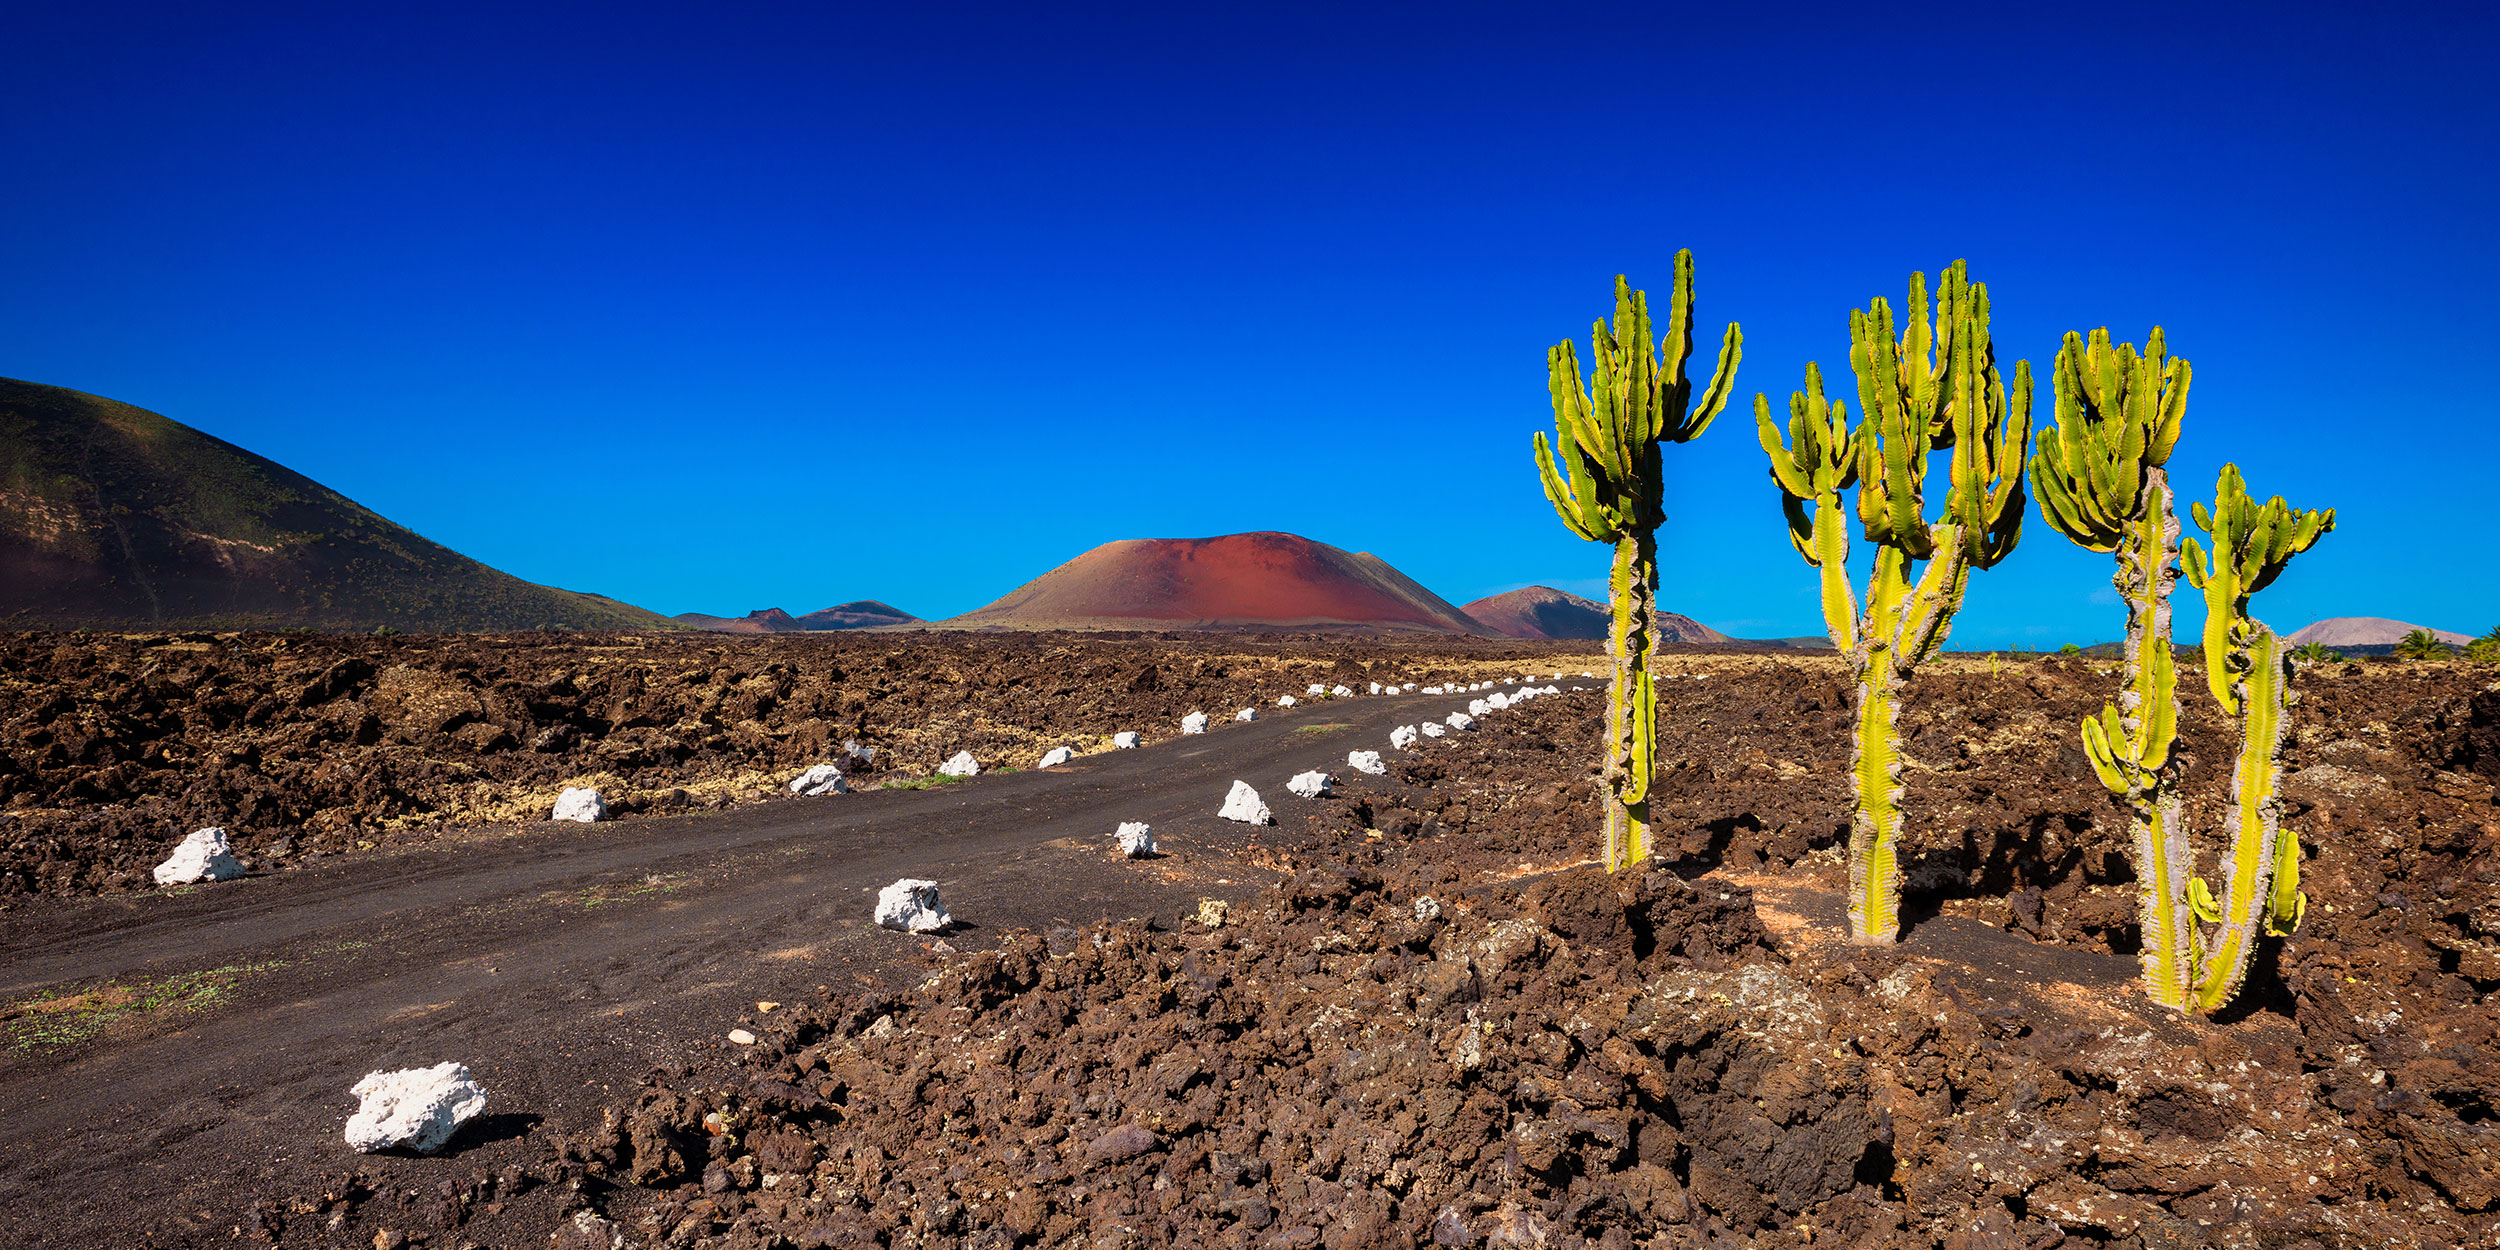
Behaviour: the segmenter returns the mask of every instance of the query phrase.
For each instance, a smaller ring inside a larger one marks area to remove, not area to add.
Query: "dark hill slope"
[[[1493,630],[1513,637],[1586,640],[1607,638],[1611,617],[1608,605],[1550,587],[1534,586],[1472,601],[1461,610]],[[1658,613],[1658,631],[1662,642],[1697,644],[1721,644],[1737,641],[1684,616],[1664,611]]]
[[[528,583],[435,544],[291,470],[155,413],[65,388],[0,378],[0,628],[130,627],[397,629],[434,632],[515,630],[536,628],[641,629],[677,627],[657,615],[607,598]]]

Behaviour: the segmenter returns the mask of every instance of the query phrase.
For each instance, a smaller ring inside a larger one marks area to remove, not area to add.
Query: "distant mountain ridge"
[[[2342,617],[2317,621],[2291,634],[2287,640],[2295,646],[2315,642],[2333,648],[2392,647],[2415,629],[2428,628],[2388,618],[2364,617]],[[2431,629],[2433,636],[2442,642],[2462,646],[2474,641],[2469,636],[2451,631]]]
[[[1369,552],[1351,553],[1294,534],[1255,532],[1194,539],[1138,539],[1109,542],[1084,553],[983,607],[934,625],[954,629],[1136,629],[1143,630],[1276,628],[1445,633],[1494,637],[1492,631]]]
[[[794,617],[780,608],[759,610],[735,619],[698,613],[683,613],[671,618],[682,625],[715,632],[764,633],[835,631],[922,623],[920,618],[875,600],[859,600]]]
[[[0,628],[287,628],[444,632],[549,628],[634,630],[680,628],[658,615],[609,598],[529,583],[436,544],[292,470],[153,412],[80,391],[0,378]]]
[[[1532,586],[1472,601],[1462,609],[1467,615],[1499,633],[1520,638],[1585,640],[1606,638],[1612,615],[1608,605],[1550,587]],[[1660,641],[1676,643],[1721,644],[1739,641],[1679,614],[1661,611],[1657,615]]]

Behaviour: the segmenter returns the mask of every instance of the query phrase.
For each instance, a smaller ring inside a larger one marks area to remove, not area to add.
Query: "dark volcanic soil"
[[[966,932],[925,956],[918,985],[843,990],[747,1020],[760,1044],[663,1064],[593,1123],[500,1170],[460,1159],[335,1162],[325,1180],[238,1197],[235,1227],[283,1245],[836,1246],[2293,1246],[2490,1245],[2500,1229],[2500,697],[2486,668],[2372,663],[2302,674],[2287,789],[2311,905],[2302,932],[2267,948],[2242,1002],[2216,1020],[2154,1010],[2138,993],[2123,824],[2073,745],[2074,724],[2116,685],[2090,662],[1945,662],[1911,687],[1912,929],[1900,946],[1865,950],[1837,941],[1846,758],[1838,669],[1815,658],[1677,655],[1662,694],[1659,870],[1615,881],[1592,869],[1598,693],[1548,697],[1395,759],[1388,778],[1341,777],[1337,797],[1285,806],[1255,856],[1293,875],[1210,924],[1187,905],[1138,920]],[[2210,826],[2231,747],[2186,673],[2188,793]]]
[[[859,765],[846,743],[875,752],[859,782],[923,777],[956,751],[971,749],[986,767],[1029,766],[1053,744],[1098,750],[1123,729],[1162,741],[1192,709],[1219,718],[1319,682],[1362,688],[1391,670],[1428,683],[1441,674],[1519,672],[1554,657],[1586,667],[1585,647],[1458,639],[1432,647],[1321,638],[849,635],[746,637],[671,634],[450,636],[0,634],[0,896],[150,889],[147,872],[195,827],[224,825],[246,861],[265,868],[431,838],[452,825],[543,820],[562,787],[596,786],[619,815],[774,798],[792,775],[828,759]]]

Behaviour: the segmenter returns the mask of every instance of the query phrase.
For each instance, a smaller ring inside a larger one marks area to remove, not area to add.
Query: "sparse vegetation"
[[[112,981],[75,991],[52,989],[0,1006],[0,1025],[14,1050],[40,1050],[77,1045],[96,1038],[122,1022],[164,1013],[205,1010],[225,1002],[244,978],[288,966],[282,961],[230,965],[167,977]]]
[[[2500,626],[2494,626],[2491,630],[2469,643],[2466,649],[2466,657],[2470,660],[2481,663],[2500,663]]]
[[[2446,659],[2453,655],[2451,648],[2437,638],[2433,632],[2425,628],[2416,628],[2407,633],[2396,645],[2394,653],[2398,658],[2412,661]]]
[[[2312,641],[2291,649],[2291,656],[2295,661],[2305,664],[2320,664],[2341,662],[2344,658],[2342,654],[2323,644]]]

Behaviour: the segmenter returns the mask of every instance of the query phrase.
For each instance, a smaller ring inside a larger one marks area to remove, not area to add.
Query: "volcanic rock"
[[[1158,845],[1150,826],[1144,822],[1121,822],[1113,834],[1117,848],[1122,855],[1129,858],[1144,858],[1156,854]]]
[[[1273,816],[1256,791],[1245,782],[1234,780],[1219,814],[1222,819],[1257,825],[1274,824]]]
[[[809,796],[835,795],[847,792],[848,786],[840,767],[824,762],[811,767],[788,784],[792,793]]]
[[[1287,788],[1292,793],[1305,798],[1320,798],[1333,788],[1334,780],[1330,774],[1313,770],[1296,775],[1289,780]]]
[[[1463,731],[1473,730],[1477,724],[1476,719],[1464,712],[1453,712],[1446,718],[1444,723],[1450,728]]]
[[[606,818],[607,810],[601,794],[597,789],[568,787],[561,792],[553,807],[550,820],[562,822],[595,823]]]
[[[246,869],[232,856],[229,839],[224,829],[212,827],[195,830],[179,844],[173,854],[153,870],[154,881],[161,887],[227,880],[243,876]]]
[[[1371,775],[1385,775],[1388,769],[1377,751],[1350,751],[1347,760],[1348,765],[1357,771]]]
[[[1444,736],[1449,732],[1446,726],[1438,722],[1424,722],[1420,727],[1421,736],[1432,738],[1439,738]]]
[[[431,1067],[369,1073],[350,1090],[361,1101],[358,1109],[347,1121],[344,1133],[347,1144],[363,1154],[401,1146],[425,1154],[440,1149],[463,1122],[481,1112],[488,1098],[463,1065],[449,1061]]]
[[[937,882],[923,879],[902,879],[880,890],[875,910],[875,922],[882,927],[916,933],[933,932],[945,929],[952,923],[950,915],[940,900]]]
[[[1404,750],[1413,746],[1419,737],[1417,727],[1412,725],[1403,725],[1393,730],[1390,736],[1390,742],[1393,749]]]

